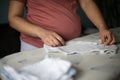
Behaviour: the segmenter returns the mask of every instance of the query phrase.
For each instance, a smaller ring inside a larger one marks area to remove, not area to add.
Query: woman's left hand
[[[99,30],[99,32],[102,44],[105,45],[111,45],[115,43],[115,36],[114,35],[110,30],[106,29],[101,29],[103,30]]]

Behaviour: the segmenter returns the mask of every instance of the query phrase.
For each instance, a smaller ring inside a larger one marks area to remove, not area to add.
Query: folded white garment
[[[4,79],[2,80],[72,80],[72,76],[76,73],[75,69],[70,66],[72,66],[70,62],[66,61],[56,58],[45,58],[45,59],[37,63],[21,68],[23,69],[17,70],[16,70],[9,66],[4,66],[1,70],[0,68],[0,73]]]
[[[66,42],[68,43],[64,46],[58,47],[53,47],[46,45],[44,45],[44,48],[47,53],[60,53],[61,52],[67,54],[89,54],[93,53],[94,55],[94,53],[101,54],[115,54],[117,49],[117,47],[118,46],[114,45],[105,46],[100,43],[100,40],[94,42],[90,41],[72,41]]]

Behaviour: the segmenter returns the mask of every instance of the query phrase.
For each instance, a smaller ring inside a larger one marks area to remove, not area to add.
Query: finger
[[[105,44],[104,43],[105,36],[100,36],[101,40],[101,44]]]
[[[55,46],[53,47],[58,46],[62,46],[63,44],[55,37],[57,36],[52,36],[51,40],[52,42],[51,41],[52,46]]]
[[[53,46],[54,48],[55,44],[52,38],[52,37],[47,38],[45,41],[44,39],[44,43],[50,46]]]
[[[49,46],[51,46],[51,45],[49,41],[44,41],[44,45],[45,44]]]
[[[104,41],[105,37],[104,35],[102,38],[101,36],[101,43],[104,44],[104,43],[105,39]]]
[[[104,36],[100,34],[101,42],[101,44],[104,44]]]
[[[56,38],[54,38],[53,41],[56,47],[57,46],[62,46],[62,45],[58,39]]]
[[[50,39],[49,42],[50,46],[55,47],[56,45],[53,40],[54,39]]]
[[[54,34],[55,38],[58,40],[61,45],[65,45],[65,42],[62,37],[57,34]]]
[[[111,35],[106,35],[105,40],[104,38],[105,42],[104,40],[105,45],[109,45],[112,40],[112,39]]]
[[[115,42],[115,38],[113,34],[112,36],[112,42],[111,40],[110,45],[114,44]]]
[[[54,36],[56,35],[52,34],[54,35],[50,36],[50,41],[53,41],[51,42],[55,48],[55,46],[61,46],[62,45],[58,39],[55,37],[57,36],[59,35]]]

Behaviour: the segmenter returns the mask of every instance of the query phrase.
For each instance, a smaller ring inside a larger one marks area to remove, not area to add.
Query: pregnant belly
[[[81,27],[80,23],[74,24],[70,24],[66,22],[63,23],[55,26],[45,26],[44,28],[48,29],[49,30],[53,31],[60,35],[63,39],[68,40],[69,40],[79,37],[81,32]]]
[[[39,26],[49,30],[54,31],[60,35],[60,36],[66,40],[68,40],[79,37],[81,32],[81,26],[79,17],[76,17],[75,19],[75,17],[71,19],[70,17],[63,16],[59,16],[58,18],[58,16],[55,18],[48,18],[50,17],[43,18],[39,18],[39,19],[34,17],[34,18],[29,16],[28,20],[33,23]]]

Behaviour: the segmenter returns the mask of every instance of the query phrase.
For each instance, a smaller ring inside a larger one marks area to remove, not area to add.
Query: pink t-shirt
[[[77,6],[78,8],[77,0],[27,0],[26,2],[23,0],[18,0],[23,2],[25,2],[27,7],[27,20],[32,23],[46,29],[54,31],[60,35],[63,39],[67,41],[67,40],[71,40],[71,39],[79,37],[81,32],[81,28],[80,19],[76,12]],[[22,34],[21,37],[22,40],[28,43],[37,47],[43,47],[43,41],[42,43],[41,39],[31,37],[24,34]]]

